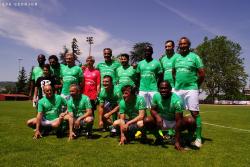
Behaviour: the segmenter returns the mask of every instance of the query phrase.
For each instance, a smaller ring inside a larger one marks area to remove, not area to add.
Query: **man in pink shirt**
[[[82,93],[89,97],[89,98],[91,102],[93,114],[96,109],[96,103],[97,97],[100,91],[100,72],[96,69],[94,67],[95,60],[93,56],[88,56],[86,60],[86,66],[82,66],[83,73],[84,79],[82,84],[83,88],[83,92]]]

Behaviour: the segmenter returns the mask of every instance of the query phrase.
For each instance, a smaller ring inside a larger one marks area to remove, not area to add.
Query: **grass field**
[[[26,120],[36,115],[35,111],[31,106],[31,102],[0,102],[0,166],[121,166],[142,166],[199,166],[250,166],[250,106],[227,106],[201,105],[201,112],[203,123],[203,132],[204,142],[203,147],[199,150],[193,150],[182,152],[177,152],[172,145],[157,146],[136,142],[123,146],[118,146],[118,139],[107,137],[108,133],[95,132],[96,139],[88,139],[81,137],[68,143],[67,138],[56,138],[56,136],[48,136],[38,140],[32,140],[33,130],[25,126]]]

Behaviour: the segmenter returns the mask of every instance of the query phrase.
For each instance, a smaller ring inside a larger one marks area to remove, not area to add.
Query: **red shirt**
[[[91,69],[91,70],[86,67],[84,70],[83,74],[84,80],[84,85],[83,92],[81,92],[90,98],[90,100],[95,100],[97,97],[98,96],[97,91],[97,85],[100,85],[100,73],[99,71],[95,69]]]

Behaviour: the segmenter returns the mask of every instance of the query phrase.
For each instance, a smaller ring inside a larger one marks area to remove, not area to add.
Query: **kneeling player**
[[[114,126],[120,126],[120,135],[121,133],[120,140],[120,144],[124,144],[127,140],[128,136],[129,136],[133,135],[134,137],[136,131],[143,127],[143,120],[145,115],[146,103],[143,97],[135,94],[135,90],[132,86],[128,85],[127,85],[122,88],[123,99],[122,99],[119,104],[120,108],[119,115],[120,113],[120,119],[115,121],[113,125]]]
[[[159,86],[159,93],[157,93],[153,96],[151,112],[151,116],[148,116],[144,121],[145,126],[149,129],[149,125],[151,125],[151,129],[155,127],[158,129],[164,130],[171,129],[175,129],[176,134],[175,135],[175,147],[178,151],[183,149],[180,143],[180,132],[187,129],[193,134],[196,124],[195,126],[195,121],[192,117],[192,116],[183,117],[183,105],[180,97],[174,93],[171,92],[172,88],[169,82],[167,81],[162,81]]]
[[[87,136],[91,138],[92,132],[93,121],[94,119],[92,115],[92,107],[89,98],[85,95],[81,94],[80,88],[78,85],[74,84],[70,86],[70,93],[71,97],[67,103],[68,110],[68,114],[64,117],[69,121],[69,140],[74,139],[72,138],[76,137],[75,133],[73,132],[73,128],[79,133],[81,132],[79,131],[83,129],[87,130]]]
[[[64,115],[65,117],[66,113],[61,113],[62,109],[62,107],[67,105],[65,99],[64,100],[61,96],[53,94],[53,91],[51,86],[50,85],[46,85],[44,86],[44,90],[45,96],[41,99],[39,100],[38,105],[38,110],[37,117],[35,118],[33,118],[27,121],[27,125],[31,127],[36,127],[35,133],[34,136],[35,139],[42,137],[41,130],[42,127],[49,129],[59,127],[64,118]]]

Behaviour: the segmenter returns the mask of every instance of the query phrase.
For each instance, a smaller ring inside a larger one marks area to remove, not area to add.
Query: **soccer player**
[[[68,100],[70,95],[69,90],[71,84],[75,84],[80,85],[83,79],[83,75],[81,67],[75,65],[75,59],[73,55],[73,53],[66,53],[65,57],[66,63],[67,65],[62,69],[61,73],[63,85],[62,88],[61,96]]]
[[[50,71],[50,66],[49,64],[45,64],[43,67],[43,76],[39,77],[36,82],[35,87],[33,99],[34,100],[32,101],[37,103],[37,95],[39,100],[40,99],[44,96],[45,96],[44,92],[43,90],[45,85],[51,85],[52,89],[55,92],[56,91],[54,86],[56,82],[55,79],[55,77],[51,76]]]
[[[99,109],[99,128],[104,127],[104,131],[108,126],[113,124],[113,121],[117,120],[117,114],[119,110],[119,105],[118,105],[121,98],[120,90],[115,86],[113,85],[111,76],[105,75],[103,78],[103,88],[101,88],[101,91],[99,95],[99,104],[100,102]],[[111,129],[111,134],[117,133],[116,132],[115,128]],[[112,119],[111,117],[112,115]]]
[[[93,116],[96,109],[97,101],[97,97],[100,91],[100,72],[96,69],[94,67],[95,60],[93,56],[88,56],[86,60],[86,65],[87,65],[83,70],[84,81],[83,82],[83,91],[82,93],[89,97],[92,106]]]
[[[49,56],[49,61],[51,73],[51,75],[55,77],[56,82],[55,87],[57,91],[57,94],[61,94],[62,85],[61,81],[62,79],[60,75],[62,70],[65,66],[64,64],[60,64],[58,61],[58,59],[56,55],[53,55]]]
[[[82,129],[86,129],[87,131],[87,136],[90,137],[91,137],[92,133],[92,128],[94,119],[92,115],[92,109],[91,104],[89,98],[85,95],[81,94],[81,91],[79,86],[75,84],[72,84],[70,87],[70,93],[71,97],[67,103],[67,109],[68,113],[65,117],[65,119],[69,121],[69,129],[70,127],[69,134],[69,140],[74,139],[72,138],[76,137],[75,133],[73,131],[73,126],[78,133],[79,134]],[[73,117],[73,121],[71,120]]]
[[[120,57],[120,61],[122,66],[118,67],[116,71],[116,73],[118,81],[118,86],[121,91],[122,86],[128,85],[135,86],[136,76],[136,71],[133,67],[129,65],[129,55],[127,54],[121,54]]]
[[[30,88],[29,97],[32,98],[31,95],[32,97],[32,93],[34,93],[33,90],[36,82],[39,77],[43,75],[43,70],[42,68],[45,63],[46,59],[44,55],[40,54],[41,55],[38,55],[37,59],[39,66],[34,67],[32,71],[31,77],[31,81]],[[35,101],[33,101],[33,107],[34,105],[37,100]]]
[[[196,139],[192,144],[195,146],[200,148],[202,146],[201,135],[201,118],[199,112],[199,97],[198,99],[199,93],[199,89],[201,85],[204,80],[205,75],[204,68],[202,61],[198,55],[193,52],[190,51],[191,42],[190,41],[187,37],[182,37],[179,41],[179,52],[180,54],[174,59],[173,64],[173,77],[175,84],[175,93],[179,95],[183,100],[185,106],[187,110],[189,110],[196,121]]]
[[[62,108],[67,105],[66,100],[59,95],[57,95],[53,94],[53,91],[51,85],[45,85],[44,87],[44,91],[45,95],[42,99],[38,101],[38,108],[37,113],[38,111],[36,118],[33,118],[27,121],[27,125],[31,127],[36,127],[35,133],[34,135],[34,139],[38,139],[38,138],[42,137],[41,130],[42,127],[52,128],[56,128],[59,127],[59,126],[63,120],[65,115],[66,115],[66,112],[62,112]]]
[[[191,134],[193,134],[195,129],[195,120],[190,116],[183,117],[183,105],[182,101],[180,97],[174,93],[172,93],[172,89],[171,84],[167,81],[162,81],[159,86],[159,93],[156,93],[153,97],[152,102],[151,115],[144,119],[144,123],[146,128],[150,125],[152,129],[157,128],[154,130],[160,130],[175,129],[175,147],[178,151],[183,149],[180,143],[180,132],[184,130],[188,129]],[[158,135],[158,139],[162,139]]]
[[[161,81],[162,79],[162,71],[161,67],[160,62],[152,58],[153,50],[154,49],[150,46],[146,46],[145,49],[145,59],[139,62],[137,68],[137,73],[139,74],[140,78],[139,95],[144,97],[146,102],[147,108],[151,108],[151,102],[153,95],[157,92],[158,88],[157,87],[157,82]]]
[[[119,126],[120,126],[120,134],[121,132],[120,141],[120,145],[125,144],[128,140],[128,136],[134,136],[136,131],[141,129],[143,126],[143,120],[145,115],[146,105],[144,98],[140,96],[136,95],[136,88],[130,85],[125,85],[122,89],[123,99],[119,102],[120,110],[119,108],[120,119],[116,120],[113,125],[114,127]]]
[[[104,60],[106,61],[100,63],[97,65],[97,69],[100,71],[101,77],[101,83],[103,83],[102,81],[105,75],[108,75],[112,77],[113,84],[116,85],[117,79],[116,73],[116,69],[120,66],[122,65],[117,61],[116,60],[112,60],[112,50],[109,48],[105,48],[103,51]],[[103,86],[102,84],[101,86]]]
[[[165,54],[163,55],[162,56],[160,60],[161,65],[163,70],[164,75],[163,79],[170,82],[170,83],[172,87],[173,88],[174,88],[174,84],[172,74],[172,64],[174,59],[178,54],[179,53],[175,53],[174,50],[175,45],[174,41],[170,40],[167,40],[165,43]]]

